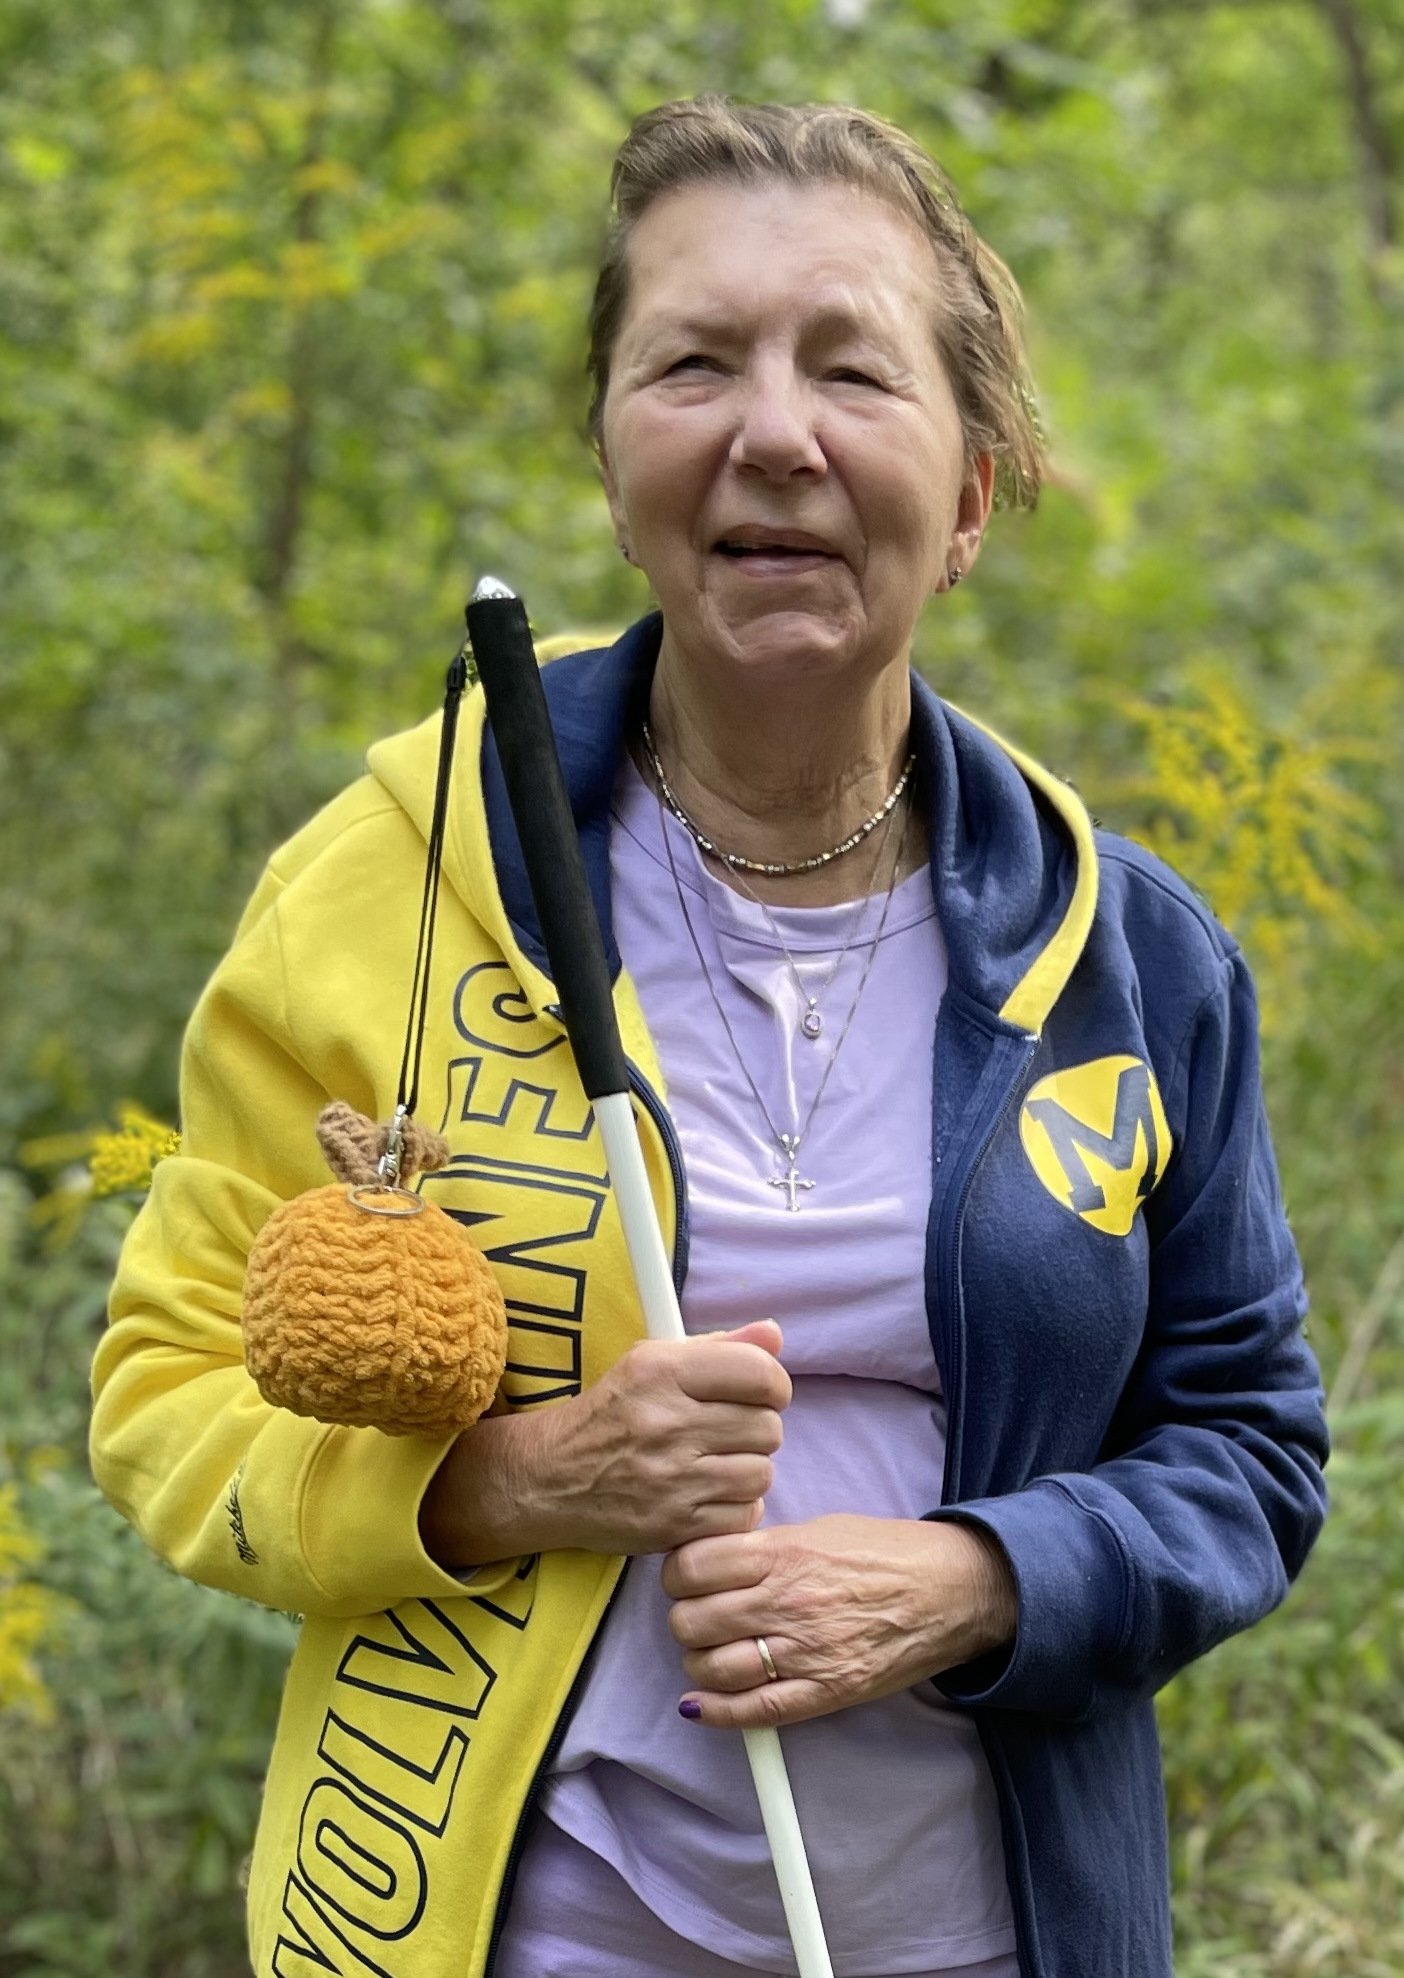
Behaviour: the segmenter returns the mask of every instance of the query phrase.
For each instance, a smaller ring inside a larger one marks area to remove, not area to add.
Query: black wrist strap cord
[[[447,671],[435,789],[408,1016],[397,1090],[397,1105],[386,1152],[380,1163],[380,1181],[392,1187],[398,1185],[404,1121],[415,1112],[418,1102],[424,1038],[427,1020],[432,958],[455,741],[461,700],[468,678],[468,649],[466,639]]]

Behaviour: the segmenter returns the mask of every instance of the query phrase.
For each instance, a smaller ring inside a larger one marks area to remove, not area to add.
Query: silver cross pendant
[[[788,1172],[783,1176],[769,1178],[768,1185],[788,1190],[788,1209],[796,1213],[800,1205],[797,1199],[797,1190],[813,1190],[815,1182],[802,1178],[797,1174],[797,1164],[800,1135],[780,1134],[778,1138],[782,1144],[785,1159],[788,1165]]]

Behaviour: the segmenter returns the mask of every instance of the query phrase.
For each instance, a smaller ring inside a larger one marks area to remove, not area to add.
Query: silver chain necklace
[[[768,905],[752,888],[741,872],[737,871],[734,876],[740,889],[758,907],[783,955],[800,998],[805,1007],[800,1022],[800,1031],[807,1039],[816,1040],[823,1034],[823,1018],[819,1003],[834,983],[867,911],[870,895],[861,896],[849,921],[841,947],[816,991],[812,995],[806,988],[798,966]],[[876,861],[879,868],[882,861],[881,847]],[[892,825],[889,819],[887,834],[891,833]]]
[[[864,968],[838,1037],[802,1124],[792,1134],[781,1131],[776,1125],[740,1049],[702,951],[678,871],[662,802],[659,798],[660,821],[667,858],[684,921],[705,982],[737,1063],[786,1167],[784,1175],[768,1177],[769,1186],[787,1191],[789,1211],[799,1211],[798,1191],[812,1191],[816,1182],[798,1175],[798,1154],[813,1122],[835,1064],[851,1028],[870,975],[886,925],[907,840],[911,810],[906,812],[876,931],[872,939]]]
[[[850,835],[828,851],[799,860],[787,862],[753,861],[739,854],[724,851],[702,832],[672,791],[661,765],[649,724],[646,719],[641,726],[642,739],[663,801],[703,852],[725,864],[734,872],[748,871],[771,877],[787,877],[818,869],[857,847],[895,808],[906,788],[915,765],[915,754],[909,755],[895,785],[881,806]]]

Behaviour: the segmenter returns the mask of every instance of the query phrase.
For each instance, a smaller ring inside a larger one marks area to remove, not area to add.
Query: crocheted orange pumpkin
[[[318,1119],[318,1139],[338,1182],[280,1204],[260,1230],[249,1256],[242,1315],[246,1363],[264,1399],[300,1415],[402,1435],[440,1436],[472,1425],[493,1401],[506,1362],[507,1324],[503,1298],[489,1265],[464,1228],[433,1202],[377,1181],[377,1167],[390,1133],[337,1101]],[[399,1175],[435,1171],[448,1161],[447,1143],[405,1119]]]

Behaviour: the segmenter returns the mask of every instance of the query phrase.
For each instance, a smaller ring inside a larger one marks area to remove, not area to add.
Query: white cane
[[[628,1071],[615,1015],[607,963],[556,749],[525,609],[506,585],[484,577],[467,610],[468,631],[559,1002],[584,1090],[595,1111],[648,1333],[662,1341],[686,1338],[672,1273],[650,1190],[629,1093]],[[785,1762],[777,1730],[767,1727],[742,1732],[798,1967],[799,1978],[832,1978],[832,1968]]]

